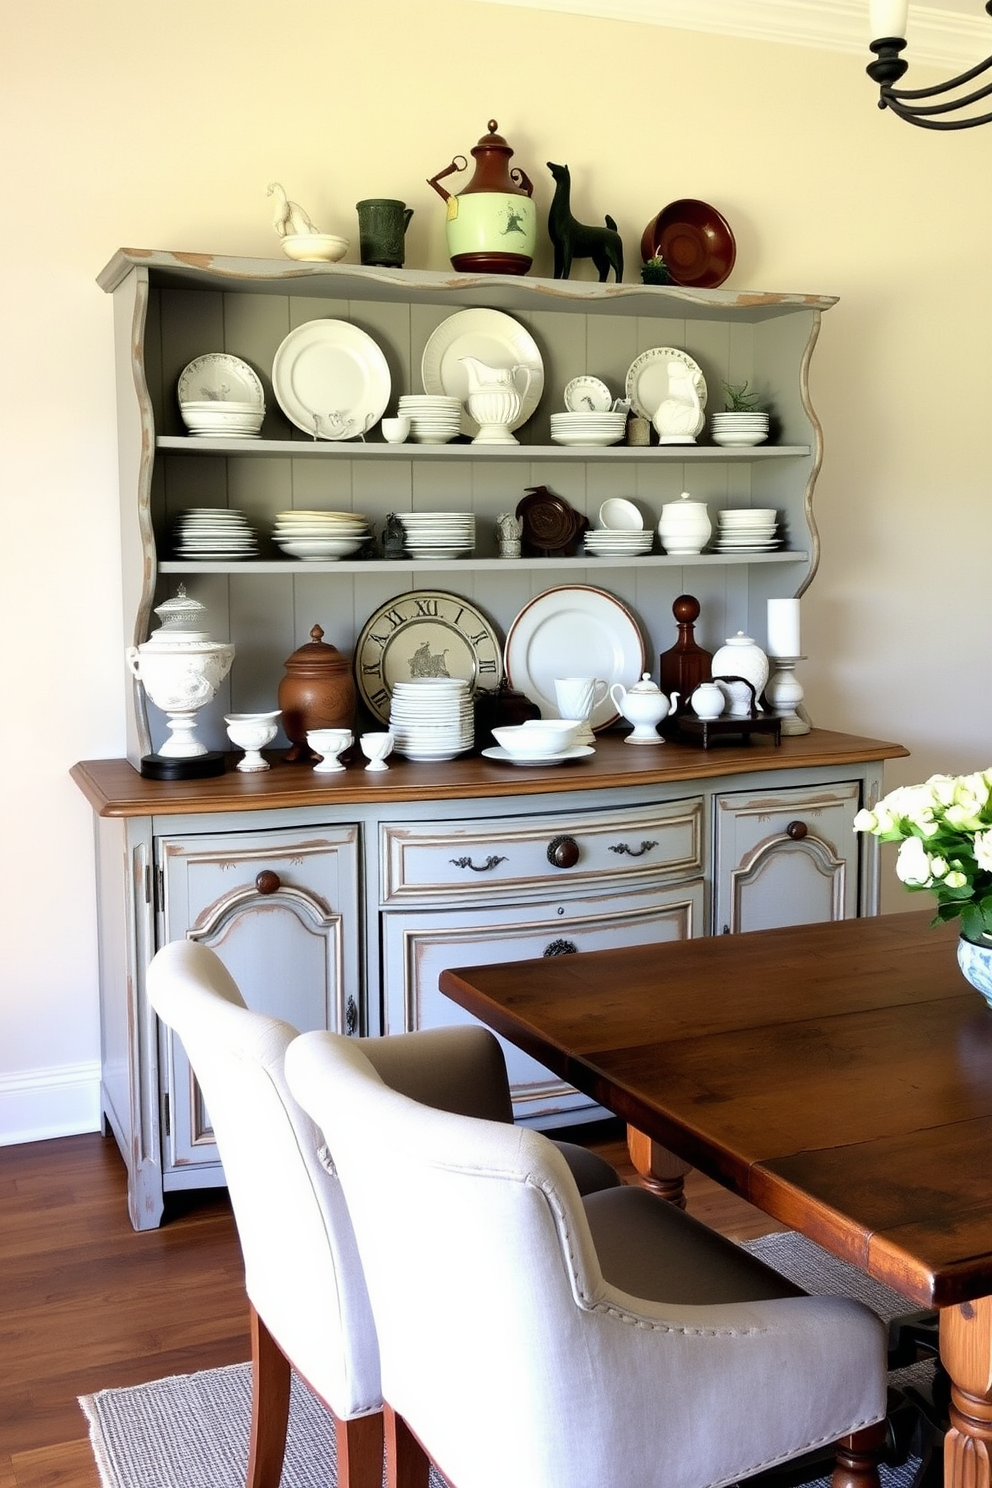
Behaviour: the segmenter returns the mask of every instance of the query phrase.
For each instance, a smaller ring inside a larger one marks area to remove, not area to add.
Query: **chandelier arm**
[[[916,126],[937,130],[957,130],[992,122],[992,113],[955,119],[937,118],[933,117],[934,110],[913,109],[902,105],[892,91],[882,88],[878,108],[888,108],[900,118]]]
[[[992,55],[971,69],[955,78],[928,88],[888,90],[901,100],[913,100],[939,96],[955,88],[962,87],[992,67]],[[960,100],[960,107],[992,93],[992,83],[987,85],[966,98]],[[957,105],[950,103],[942,107],[952,107]]]

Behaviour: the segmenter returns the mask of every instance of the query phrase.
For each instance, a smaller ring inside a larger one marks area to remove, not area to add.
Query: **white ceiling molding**
[[[747,39],[858,53],[869,61],[868,0],[476,0],[480,3],[499,4],[739,37]],[[963,69],[973,65],[992,52],[992,23],[979,0],[937,0],[944,8],[910,4],[906,55],[909,61]],[[959,8],[968,2],[978,14]]]

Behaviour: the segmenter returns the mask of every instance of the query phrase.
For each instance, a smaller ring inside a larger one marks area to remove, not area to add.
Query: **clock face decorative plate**
[[[379,607],[367,621],[357,641],[355,652],[356,681],[365,703],[379,720],[388,724],[393,685],[422,678],[459,678],[467,681],[471,692],[497,690],[503,676],[502,648],[491,622],[470,602],[454,594],[429,589],[402,593]]]

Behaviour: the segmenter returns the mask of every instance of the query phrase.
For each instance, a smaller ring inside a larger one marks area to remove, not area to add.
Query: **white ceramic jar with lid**
[[[766,655],[753,639],[739,630],[734,636],[729,637],[713,656],[711,670],[713,678],[718,681],[724,677],[742,677],[754,687],[754,702],[758,707],[769,677],[769,663]],[[750,715],[751,697],[749,689],[731,682],[722,684],[730,705],[728,710],[731,717],[746,717]]]
[[[700,553],[711,537],[712,527],[706,503],[693,500],[688,492],[683,492],[678,501],[663,504],[657,532],[665,552],[671,555],[692,555]]]

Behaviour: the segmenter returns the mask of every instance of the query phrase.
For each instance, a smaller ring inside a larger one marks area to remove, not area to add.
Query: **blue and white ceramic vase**
[[[958,942],[957,958],[959,966],[965,978],[985,999],[992,1008],[992,940],[976,943],[961,936]]]

